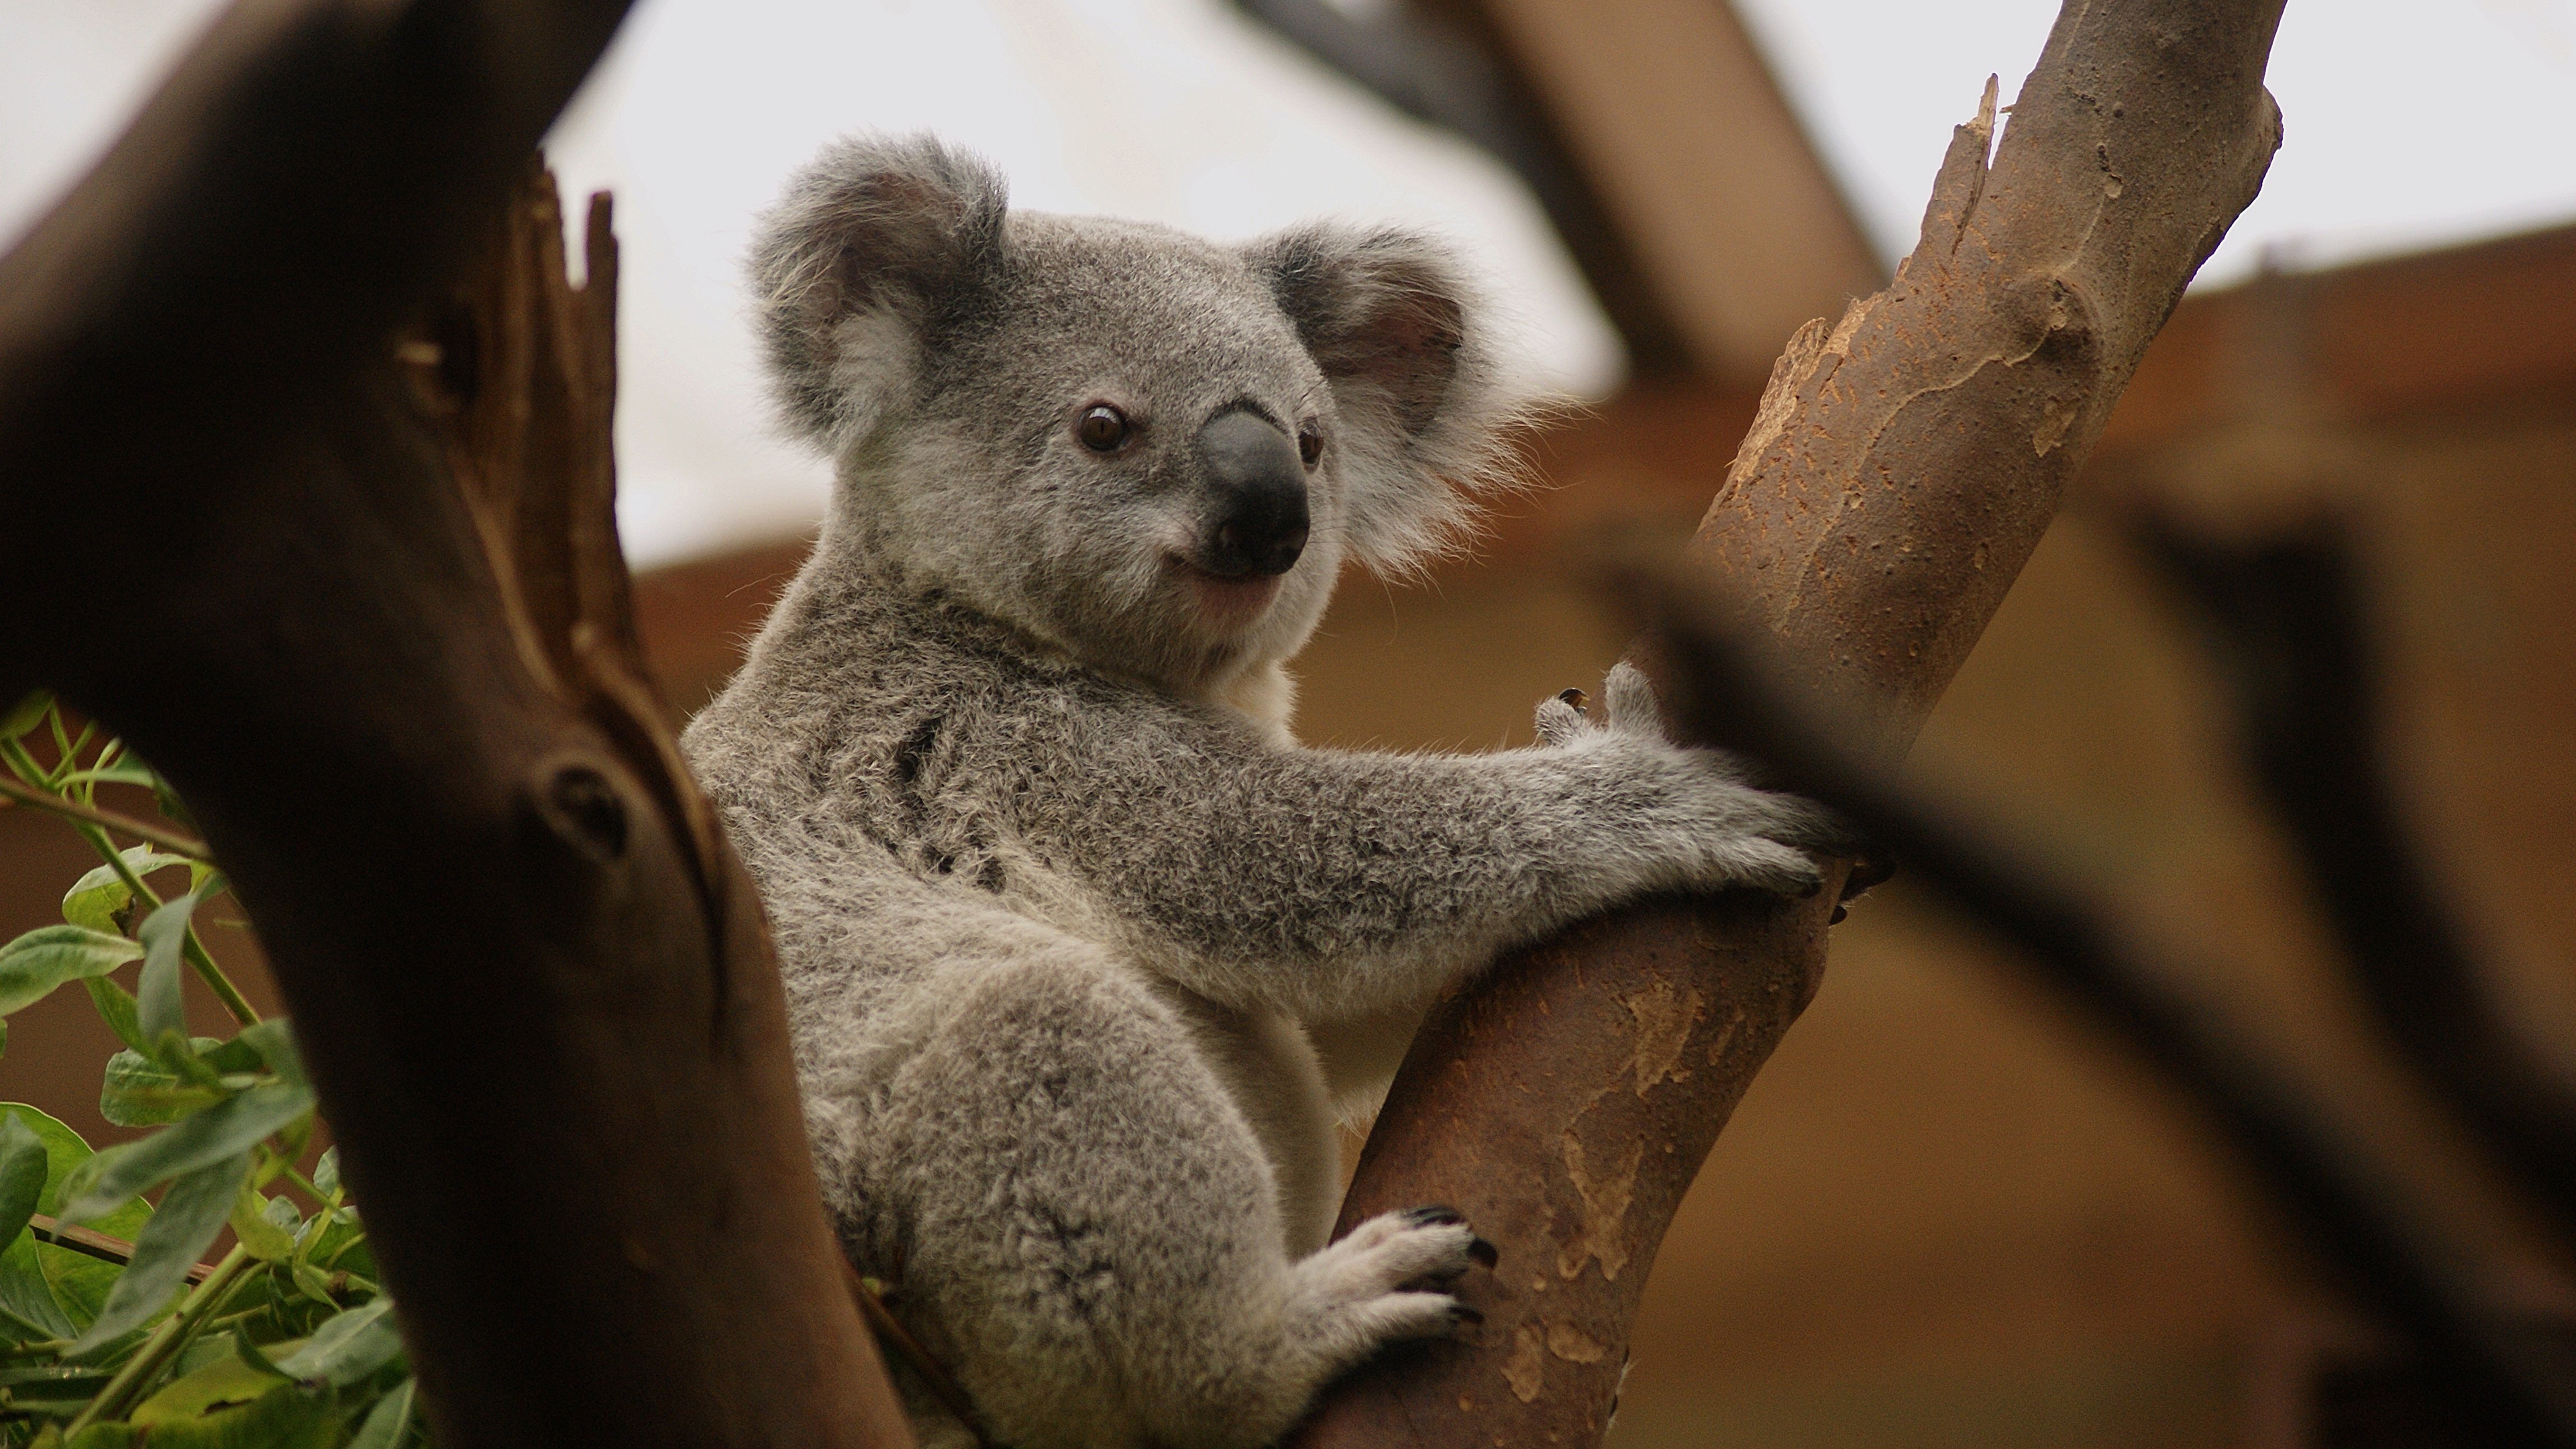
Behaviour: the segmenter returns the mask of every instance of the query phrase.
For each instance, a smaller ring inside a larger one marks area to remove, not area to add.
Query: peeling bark
[[[1994,95],[1953,135],[1916,248],[1888,289],[1794,337],[1692,551],[1803,671],[1796,682],[1890,754],[1902,753],[2029,556],[2144,351],[2195,271],[2256,191],[2280,138],[2279,114],[2260,83],[2282,0],[2068,0],[1990,164]],[[1595,1444],[1606,1430],[1644,1282],[1673,1211],[1749,1081],[1819,985],[1834,889],[1814,901],[1659,901],[1613,915],[1514,956],[1436,1010],[1415,1043],[1368,1143],[1342,1213],[1343,1231],[1377,1211],[1431,1201],[1456,1204],[1502,1252],[1492,1276],[1472,1274],[1460,1291],[1486,1318],[1468,1341],[1415,1348],[1367,1367],[1337,1387],[1295,1440],[1303,1446]]]

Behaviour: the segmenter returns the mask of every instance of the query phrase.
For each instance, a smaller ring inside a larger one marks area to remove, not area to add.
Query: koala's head
[[[1503,477],[1500,429],[1506,421],[1485,321],[1452,253],[1407,231],[1311,226],[1239,246],[1218,246],[1160,226],[1009,211],[1003,180],[978,160],[918,137],[842,141],[801,174],[764,224],[751,261],[775,384],[789,424],[835,456],[840,471],[830,545],[855,548],[917,590],[943,592],[1097,665],[1194,694],[1215,691],[1296,651],[1314,627],[1346,557],[1398,571],[1454,540],[1471,512],[1469,493]]]

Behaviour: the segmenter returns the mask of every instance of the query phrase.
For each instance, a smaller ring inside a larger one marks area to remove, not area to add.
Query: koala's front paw
[[[1541,745],[1576,750],[1625,748],[1646,757],[1687,763],[1695,812],[1693,839],[1715,885],[1746,885],[1802,899],[1821,890],[1822,874],[1813,856],[1845,854],[1856,844],[1854,833],[1836,814],[1810,800],[1753,786],[1742,763],[1720,751],[1680,747],[1665,733],[1652,684],[1642,671],[1623,661],[1605,675],[1600,718],[1586,717],[1579,692],[1571,690],[1538,706],[1535,726]]]
[[[1483,1317],[1447,1291],[1474,1265],[1493,1267],[1498,1255],[1453,1208],[1425,1207],[1377,1215],[1294,1267],[1300,1293],[1330,1335],[1345,1336],[1349,1348],[1361,1353],[1396,1340],[1451,1336]]]

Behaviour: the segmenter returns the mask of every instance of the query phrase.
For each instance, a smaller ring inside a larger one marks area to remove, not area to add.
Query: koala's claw
[[[1469,1257],[1475,1262],[1488,1269],[1494,1269],[1499,1263],[1499,1251],[1495,1245],[1479,1236],[1470,1243],[1468,1250]]]
[[[1409,1222],[1417,1226],[1435,1226],[1465,1223],[1466,1219],[1455,1207],[1434,1204],[1421,1206],[1405,1211],[1403,1215]]]

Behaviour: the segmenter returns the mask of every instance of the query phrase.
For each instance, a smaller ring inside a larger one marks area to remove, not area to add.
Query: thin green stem
[[[206,950],[191,923],[187,928],[182,945],[182,955],[239,1025],[256,1025],[262,1018]],[[165,901],[134,871],[101,827],[75,819],[74,827],[92,846],[134,896],[157,908]]]
[[[0,740],[0,760],[5,760],[11,770],[30,786],[48,787],[51,773],[39,766],[18,739]]]
[[[262,1018],[208,953],[191,925],[183,942],[182,954],[236,1022],[244,1027],[258,1024]]]
[[[68,818],[134,896],[157,908],[164,901],[131,868],[106,832],[110,827],[141,837],[147,842],[199,861],[211,861],[211,852],[200,842],[52,794],[0,780],[0,795]],[[187,929],[181,953],[237,1023],[246,1026],[260,1022],[260,1016],[205,948],[192,923]],[[24,777],[34,770],[34,779],[47,779],[17,741],[0,741],[0,757]]]
[[[140,1392],[184,1349],[211,1315],[227,1300],[246,1266],[255,1261],[246,1249],[236,1245],[188,1296],[175,1313],[161,1323],[95,1398],[64,1428],[66,1441],[93,1423],[120,1418]]]
[[[212,861],[211,851],[203,842],[170,829],[114,812],[82,804],[0,777],[0,798],[62,817],[135,836],[170,853],[198,861]]]
[[[85,724],[79,735],[63,745],[60,758],[51,779],[57,783],[65,776],[77,769],[79,753],[85,748],[96,732],[95,724]]]

